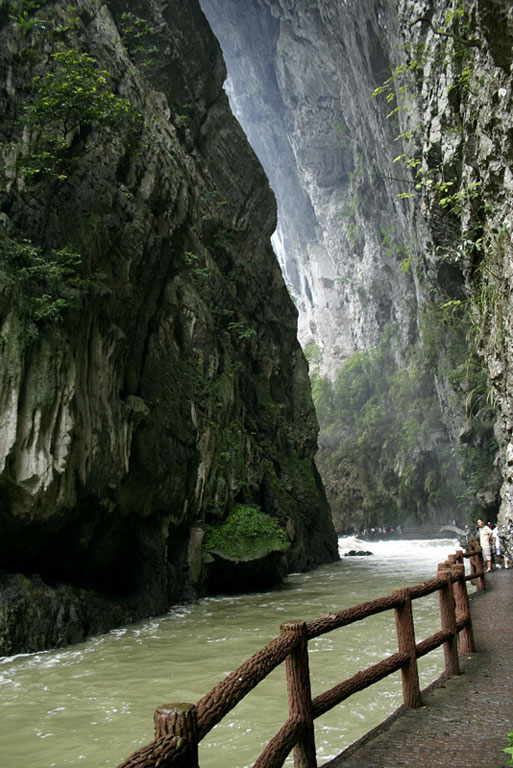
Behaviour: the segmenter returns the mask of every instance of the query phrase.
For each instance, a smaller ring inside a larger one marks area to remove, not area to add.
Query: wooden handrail
[[[200,740],[260,682],[285,660],[297,643],[297,638],[292,635],[282,635],[273,640],[220,682],[197,703],[198,719],[198,734]]]
[[[384,678],[397,671],[408,662],[408,654],[404,652],[398,652],[373,665],[362,671],[358,672],[350,678],[338,684],[332,688],[316,697],[313,702],[314,719],[325,713],[355,693],[361,691]]]
[[[391,596],[387,596],[370,601],[348,608],[336,613],[331,613],[312,621],[307,624],[307,631],[308,639],[312,639],[338,628],[354,623],[370,616],[396,607],[398,603],[397,598]]]
[[[282,623],[281,630],[283,634],[292,634],[298,641],[286,660],[286,668],[287,686],[289,698],[289,713],[291,718],[299,718],[302,726],[294,747],[295,765],[300,766],[316,766],[315,740],[314,735],[312,698],[311,693],[308,651],[308,642],[305,621]]]
[[[298,740],[304,724],[298,716],[293,718],[289,718],[278,732],[268,743],[266,747],[252,767],[255,768],[267,768],[271,765],[282,765]]]
[[[252,768],[280,768],[293,748],[296,768],[317,768],[313,721],[358,691],[362,690],[401,669],[403,684],[403,699],[406,706],[418,708],[422,704],[418,678],[417,659],[443,645],[446,671],[448,675],[460,674],[457,643],[460,632],[460,653],[474,652],[471,616],[466,584],[467,580],[476,580],[478,589],[485,589],[482,552],[477,542],[470,542],[468,553],[458,551],[438,567],[437,577],[408,588],[395,590],[392,595],[369,601],[335,613],[331,613],[307,623],[303,621],[288,622],[282,625],[281,634],[226,677],[195,704],[164,705],[155,712],[156,739],[130,756],[117,768],[196,768],[198,764],[198,745],[202,738],[234,708],[240,701],[278,666],[285,661],[289,696],[289,718],[270,741]],[[397,652],[348,678],[312,699],[308,663],[308,640],[369,617],[393,609],[395,613],[398,644]],[[437,592],[439,596],[442,629],[416,644],[415,639],[411,602]],[[464,558],[470,559],[470,574],[465,574]]]

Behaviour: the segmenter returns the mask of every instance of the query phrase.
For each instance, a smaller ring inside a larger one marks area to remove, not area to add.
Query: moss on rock
[[[231,511],[227,518],[220,526],[210,529],[207,533],[204,540],[204,547],[207,552],[215,553],[228,560],[254,560],[276,551],[284,551],[291,547],[285,532],[272,517],[264,513],[257,507],[238,504]]]

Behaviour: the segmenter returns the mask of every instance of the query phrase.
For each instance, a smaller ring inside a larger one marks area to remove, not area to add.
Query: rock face
[[[285,277],[298,305],[300,340],[304,346],[314,341],[323,349],[322,371],[333,378],[341,364],[356,350],[374,345],[387,322],[394,321],[401,328],[401,335],[407,335],[415,300],[411,276],[399,269],[409,237],[409,222],[401,204],[391,191],[393,128],[385,119],[386,112],[370,100],[373,89],[389,75],[390,63],[383,34],[387,12],[392,24],[392,13],[387,4],[373,0],[341,3],[301,0],[293,4],[276,0],[251,0],[243,5],[233,0],[202,0],[202,5],[222,45],[228,68],[228,90],[233,108],[265,168],[279,203],[279,220],[275,243]]]
[[[465,519],[469,512],[490,517],[498,513],[501,476],[508,478],[509,417],[504,379],[509,353],[504,341],[506,311],[499,315],[499,282],[507,277],[510,223],[507,208],[511,146],[509,131],[510,82],[511,10],[506,2],[487,0],[466,3],[366,0],[337,3],[273,0],[252,0],[242,7],[233,0],[201,0],[221,44],[228,64],[230,100],[267,172],[279,204],[278,252],[282,268],[299,309],[300,339],[305,346],[314,341],[322,354],[316,373],[335,381],[335,392],[319,399],[327,414],[319,464],[338,527],[343,528],[381,519],[388,523],[426,516],[434,520]],[[342,382],[346,393],[359,386],[361,423],[355,430],[339,407]],[[348,363],[361,370],[360,383],[342,372]],[[387,376],[377,380],[375,359],[385,360]],[[503,515],[509,503],[507,483],[501,491]],[[499,414],[499,449],[493,432],[498,410]],[[376,409],[390,417],[378,422]],[[359,361],[355,350],[367,353]],[[489,306],[482,314],[482,298]],[[494,386],[487,385],[487,369]]]
[[[429,287],[440,295],[442,288],[455,305],[464,307],[470,319],[471,337],[485,366],[487,379],[472,410],[483,420],[495,421],[495,435],[498,445],[496,463],[502,476],[499,518],[505,533],[511,529],[513,519],[512,464],[511,376],[508,372],[512,358],[511,295],[513,211],[511,201],[513,144],[512,119],[513,9],[510,3],[499,0],[477,0],[466,3],[399,3],[399,16],[404,37],[408,31],[408,47],[402,58],[416,76],[410,81],[416,101],[405,120],[417,125],[415,147],[421,185],[421,211],[428,228],[428,237],[424,251],[423,271]],[[497,485],[491,472],[488,485],[482,487],[479,500],[485,510],[497,511]],[[477,439],[477,420],[469,420],[468,428],[459,434],[460,441]],[[412,65],[417,54],[422,66]]]
[[[4,572],[0,622],[0,654],[32,650],[77,639],[125,620],[165,611],[172,602],[217,589],[201,546],[206,529],[221,522],[235,503],[253,503],[277,520],[287,533],[291,546],[273,563],[275,577],[290,569],[304,569],[337,557],[336,540],[324,493],[314,463],[317,427],[309,390],[307,365],[296,339],[297,317],[269,243],[276,221],[275,201],[262,170],[231,112],[222,88],[225,72],[221,52],[196,1],[138,2],[130,6],[81,0],[72,7],[52,2],[18,17],[3,4],[0,15],[0,125],[3,166],[1,209],[0,322],[0,566]],[[43,618],[44,603],[53,605]]]

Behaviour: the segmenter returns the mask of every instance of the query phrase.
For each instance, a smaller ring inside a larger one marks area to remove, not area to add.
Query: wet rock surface
[[[351,550],[343,554],[346,557],[367,556],[371,556],[374,554],[370,551],[362,550]]]

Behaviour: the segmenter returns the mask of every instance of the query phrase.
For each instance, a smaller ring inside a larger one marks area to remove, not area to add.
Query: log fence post
[[[484,560],[481,546],[477,544],[476,551],[476,562],[478,570],[481,574],[478,578],[477,588],[481,591],[486,589],[485,579],[484,574]]]
[[[470,562],[470,566],[471,576],[481,571],[481,575],[477,577],[477,590],[485,590],[486,588],[484,574],[484,564],[481,547],[476,540],[471,540],[469,543],[469,553],[471,553]]]
[[[460,653],[475,653],[475,648],[473,634],[470,604],[466,587],[464,563],[457,561],[452,564],[451,569],[452,575],[455,580],[453,586],[454,594],[456,605],[456,615],[468,615],[469,624],[461,630],[459,634],[460,640]]]
[[[419,681],[414,627],[411,596],[409,588],[402,588],[392,590],[392,597],[402,598],[401,604],[394,609],[395,613],[396,628],[399,652],[405,652],[410,656],[407,664],[401,668],[403,695],[403,699],[405,706],[418,709],[422,704]]]
[[[470,540],[468,544],[468,549],[470,557],[469,559],[470,563],[470,574],[473,578],[477,571],[477,562],[475,548],[475,540]]]
[[[443,586],[439,590],[439,600],[440,606],[441,626],[443,630],[447,629],[451,631],[451,635],[444,645],[445,670],[447,675],[459,675],[460,671],[457,644],[456,615],[454,594],[453,590],[451,570],[448,563],[443,563],[438,565],[438,577],[444,580]]]
[[[281,632],[296,635],[297,641],[292,651],[287,657],[285,662],[289,703],[289,716],[299,718],[304,724],[301,735],[294,749],[294,768],[317,768],[315,741],[312,711],[312,704],[308,654],[307,630],[305,620],[288,622],[281,625]]]
[[[185,741],[188,745],[187,764],[188,768],[199,768],[198,755],[198,729],[196,705],[188,703],[174,703],[160,706],[154,713],[155,733],[156,739],[166,736],[174,736]],[[166,768],[166,764],[162,764],[162,768]]]

